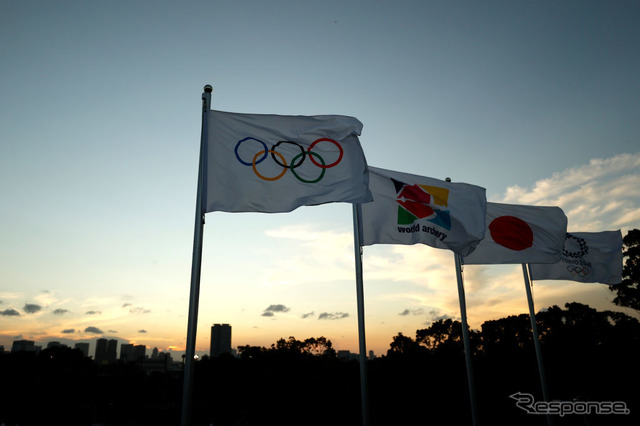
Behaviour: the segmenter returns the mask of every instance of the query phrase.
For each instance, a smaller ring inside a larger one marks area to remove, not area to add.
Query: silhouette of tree
[[[462,335],[462,326],[461,322],[450,319],[442,320],[442,319],[432,323],[430,327],[416,331],[416,342],[424,346],[431,351],[440,352],[459,352],[463,350]],[[480,342],[480,334],[474,330],[469,330],[469,338],[473,352],[476,352]]]
[[[530,319],[528,314],[521,314],[516,316],[510,316],[496,320],[485,321],[481,326],[482,334],[483,349],[487,354],[502,353],[512,353],[515,351],[520,351],[525,348],[529,349],[533,343]]]
[[[623,244],[625,248],[623,253],[626,258],[623,268],[623,280],[621,284],[608,286],[611,291],[616,292],[616,296],[613,300],[613,303],[622,307],[628,307],[640,311],[640,229],[634,229],[629,231],[623,239]]]
[[[403,335],[402,333],[398,333],[398,335],[393,337],[393,339],[390,345],[390,348],[387,352],[387,356],[393,357],[400,355],[417,355],[421,353],[423,348],[415,341],[411,338]]]
[[[304,351],[313,355],[319,355],[327,357],[335,357],[336,353],[332,346],[332,342],[324,337],[322,336],[318,338],[309,338],[304,341]]]
[[[244,346],[238,346],[237,349],[241,359],[243,360],[250,359],[255,359],[259,358],[264,355],[267,351],[267,349],[263,347],[257,346],[246,345]]]

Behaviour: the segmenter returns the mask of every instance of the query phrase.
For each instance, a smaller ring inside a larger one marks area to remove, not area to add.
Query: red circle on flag
[[[512,250],[519,251],[523,250],[532,246],[533,242],[533,233],[531,227],[523,220],[513,216],[502,216],[493,220],[489,226],[491,236],[496,243]]]

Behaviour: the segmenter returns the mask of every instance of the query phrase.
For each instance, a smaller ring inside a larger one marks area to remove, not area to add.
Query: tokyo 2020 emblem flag
[[[254,114],[238,114],[211,110],[209,114],[206,175],[206,211],[249,212],[287,212],[306,205],[315,205],[333,202],[366,203],[372,199],[368,186],[369,181],[366,160],[358,138],[363,126],[356,118],[343,116],[289,116]]]
[[[613,285],[622,283],[623,257],[623,242],[621,230],[614,231],[590,232],[567,232],[560,261],[553,264],[530,264],[531,278],[537,280],[566,280],[587,283],[599,283]]]

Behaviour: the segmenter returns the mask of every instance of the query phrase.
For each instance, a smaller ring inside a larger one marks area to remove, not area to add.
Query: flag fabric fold
[[[540,280],[567,280],[588,283],[617,284],[622,283],[623,259],[623,241],[621,231],[589,232],[572,232],[566,234],[561,260],[553,264],[529,264],[531,279]]]
[[[567,218],[562,210],[558,207],[517,205],[488,202],[487,207],[485,238],[478,245],[474,252],[464,257],[463,262],[467,264],[504,264],[527,263],[555,263],[560,259],[567,226]]]
[[[369,167],[370,181],[369,186],[373,195],[373,202],[361,205],[360,232],[363,245],[384,244],[400,244],[409,245],[420,243],[443,249],[448,249],[463,255],[471,252],[484,235],[486,206],[486,189],[465,183],[453,183],[432,178],[373,167]]]
[[[301,206],[315,205],[334,202],[363,203],[371,202],[372,197],[368,187],[368,171],[365,157],[358,138],[362,129],[362,123],[353,117],[334,115],[308,116],[289,116],[258,114],[240,114],[211,110],[208,116],[208,137],[206,149],[204,204],[205,212],[219,211],[230,212],[289,212]]]

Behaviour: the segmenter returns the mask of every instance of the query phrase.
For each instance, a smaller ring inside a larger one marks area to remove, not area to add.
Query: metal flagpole
[[[523,263],[522,267],[529,310],[534,345],[537,361],[543,396],[544,402],[549,402],[548,388],[547,386],[545,373],[542,359],[542,355],[539,341],[539,337],[536,320],[530,281],[529,276],[529,271],[527,265]],[[552,423],[550,416],[547,414],[547,422],[550,426]]]
[[[471,350],[469,336],[469,331],[466,313],[466,304],[462,274],[462,262],[459,254],[454,253],[455,259],[456,273],[458,288],[459,299],[461,315],[462,329],[465,357],[470,398],[471,411],[472,417],[472,425],[477,426],[478,424],[478,416],[477,412],[475,386],[471,360],[472,355]]]
[[[205,218],[204,193],[206,183],[205,178],[206,170],[208,123],[208,114],[211,102],[212,86],[206,84],[202,98],[202,124],[196,206],[195,214],[194,237],[190,292],[187,337],[185,355],[181,426],[189,426],[191,422],[193,377],[193,372],[195,352],[200,284],[203,237]]]
[[[365,324],[364,307],[364,298],[362,266],[362,250],[360,234],[360,204],[353,204],[354,242],[356,277],[357,307],[359,338],[359,355],[360,371],[361,393],[362,415],[363,426],[369,426],[368,389],[366,358]]]

